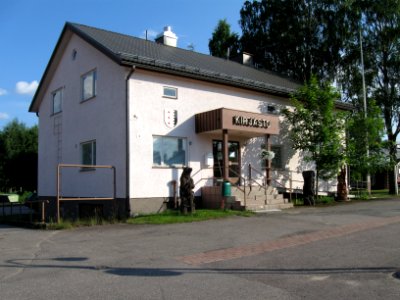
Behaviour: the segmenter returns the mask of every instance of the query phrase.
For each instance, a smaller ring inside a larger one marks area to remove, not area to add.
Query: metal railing
[[[252,182],[256,183],[260,187],[264,188],[265,192],[267,191],[267,184],[268,180],[272,181],[276,184],[281,187],[286,191],[287,190],[286,186],[274,178],[266,178],[266,177],[263,173],[263,172],[255,168],[250,164],[249,163],[248,168],[250,189],[251,191],[251,184]],[[280,173],[283,177],[288,179],[289,183],[289,199],[290,203],[292,200],[293,186],[293,182],[290,170],[289,172],[289,176],[284,175],[286,174]],[[261,184],[256,180],[252,178],[253,172],[257,173],[257,174],[261,175],[262,181],[264,185]]]
[[[265,193],[266,193],[267,189],[267,180],[268,180],[264,174],[263,173],[263,172],[255,168],[249,163],[248,168],[248,172],[249,184],[250,192],[252,189],[252,183],[258,184],[257,185],[261,188],[263,188]],[[253,179],[253,171],[258,174],[261,175],[263,184],[260,184],[257,180]]]
[[[231,185],[232,183],[236,188],[242,192],[243,192],[244,198],[244,206],[246,206],[246,196],[247,198],[246,191],[246,178],[231,168],[229,168],[229,172],[231,172],[239,178],[238,183],[234,183],[230,181]],[[240,185],[240,182],[243,181],[243,189]]]
[[[349,194],[354,194],[354,196],[359,197],[361,197],[362,194],[368,192],[368,188],[367,181],[361,181],[357,180],[355,181],[351,181],[350,183],[349,190]]]
[[[57,224],[60,220],[60,201],[87,200],[116,200],[116,170],[114,166],[108,165],[93,165],[71,164],[59,164],[57,168],[57,193],[56,202]],[[103,169],[112,169],[113,175],[113,197],[62,197],[60,192],[61,192],[61,168],[78,168],[85,169],[83,168],[94,169],[98,168]],[[114,203],[114,208],[116,207],[116,203]]]
[[[16,202],[18,203],[8,202],[2,202],[0,212],[0,220],[5,221],[9,220],[14,221],[30,222],[30,223],[38,221],[45,224],[45,215],[46,205],[50,202],[47,200],[36,200],[34,201],[29,201],[24,203]],[[33,209],[33,205],[37,204],[37,209]]]

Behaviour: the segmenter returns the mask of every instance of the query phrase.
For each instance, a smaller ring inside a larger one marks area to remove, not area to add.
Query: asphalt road
[[[241,217],[187,224],[165,225],[111,225],[62,231],[48,231],[21,229],[0,225],[0,299],[213,299],[400,299],[400,280],[391,276],[400,269],[400,199],[348,204],[323,208],[296,208],[280,212],[264,214],[249,218]]]

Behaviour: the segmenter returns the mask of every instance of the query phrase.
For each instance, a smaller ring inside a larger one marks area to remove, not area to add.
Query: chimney
[[[249,66],[253,66],[253,58],[251,54],[244,52],[242,54],[242,64],[245,65]]]
[[[177,47],[177,38],[176,34],[171,31],[171,26],[168,26],[164,27],[164,32],[158,35],[155,40],[158,43],[174,47]]]
[[[243,52],[232,58],[230,59],[233,61],[235,61],[241,64],[248,66],[254,67],[254,63],[252,54],[246,53],[247,52]]]

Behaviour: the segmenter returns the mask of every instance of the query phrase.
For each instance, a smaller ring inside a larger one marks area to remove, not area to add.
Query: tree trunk
[[[348,200],[348,196],[346,180],[346,167],[344,166],[342,166],[339,174],[337,177],[337,182],[338,180],[337,187],[337,200],[340,201],[346,201]]]
[[[395,141],[390,143],[389,153],[391,162],[389,171],[388,170],[389,176],[389,194],[394,195],[396,194],[396,186],[397,182],[395,182],[395,167],[394,167],[397,161],[397,156],[396,158],[397,150],[396,143]]]

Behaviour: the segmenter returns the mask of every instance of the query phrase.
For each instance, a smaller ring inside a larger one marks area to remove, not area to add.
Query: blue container
[[[231,195],[231,183],[228,181],[224,181],[222,187],[222,196],[226,197],[230,197]]]

